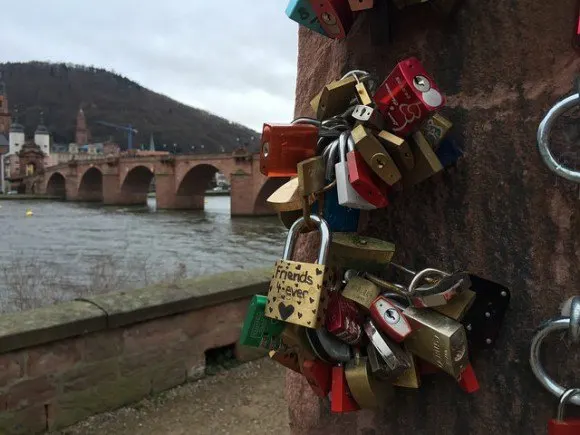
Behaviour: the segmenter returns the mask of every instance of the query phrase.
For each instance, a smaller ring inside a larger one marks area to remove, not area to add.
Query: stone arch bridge
[[[268,179],[260,172],[258,155],[250,155],[242,156],[217,154],[193,156],[189,155],[175,156],[171,155],[153,156],[112,156],[97,160],[73,161],[46,168],[43,172],[25,179],[26,191],[61,197],[71,201],[99,201],[107,205],[124,205],[145,204],[152,179],[154,178],[158,209],[203,209],[205,192],[214,174],[219,171],[229,179],[231,184],[231,214],[240,216],[247,215],[266,215],[275,213],[266,203],[266,198],[287,179]]]

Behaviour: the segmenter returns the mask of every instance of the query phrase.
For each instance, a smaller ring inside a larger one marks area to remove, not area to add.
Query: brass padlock
[[[277,362],[285,367],[298,373],[301,373],[301,367],[300,369],[299,359],[297,354],[292,352],[285,352],[269,351],[269,357],[273,360]]]
[[[413,169],[409,170],[402,168],[403,174],[403,185],[407,188],[421,182],[444,169],[441,163],[433,150],[421,132],[417,132],[413,134],[410,144],[415,160],[415,165]]]
[[[415,159],[408,143],[406,140],[391,133],[385,130],[381,130],[377,136],[378,138],[393,158],[398,167],[409,170],[413,169],[415,165]]]
[[[297,237],[301,229],[307,225],[304,217],[299,218],[292,226],[288,233],[282,259],[276,262],[273,277],[270,283],[268,294],[268,302],[266,308],[266,316],[272,318],[311,328],[320,328],[324,322],[328,300],[327,290],[324,285],[326,268],[325,264],[327,260],[331,237],[329,226],[323,219],[315,215],[310,215],[310,219],[317,227],[321,234],[321,243],[318,255],[318,265],[290,260]]]
[[[380,293],[380,288],[374,283],[359,276],[353,276],[348,281],[342,293],[343,297],[352,300],[368,311],[373,302]]]
[[[364,330],[371,343],[375,348],[385,365],[385,367],[382,371],[382,376],[387,379],[398,377],[400,375],[411,366],[410,360],[406,353],[401,347],[390,340],[378,329],[369,318],[364,324]]]
[[[330,251],[330,257],[332,264],[345,269],[372,270],[383,270],[385,266],[392,260],[395,252],[395,246],[393,243],[371,237],[361,236],[356,233],[337,232],[333,234]]]
[[[325,178],[326,166],[322,156],[317,156],[305,160],[297,164],[298,177],[299,183],[298,182],[299,189],[298,189],[301,196],[309,196],[322,190],[325,186]]]
[[[359,101],[361,105],[369,106],[373,103],[372,98],[371,98],[365,85],[363,82],[358,82],[355,87],[357,94],[358,101]]]
[[[352,130],[351,134],[354,141],[356,150],[359,151],[363,158],[375,173],[384,181],[389,185],[393,185],[401,179],[401,173],[392,158],[372,132],[360,124]]]
[[[393,395],[393,390],[390,384],[375,377],[372,374],[369,362],[367,357],[362,357],[357,353],[354,360],[348,363],[345,367],[345,375],[349,389],[353,397],[361,408],[375,408],[382,404],[384,405]]]
[[[461,321],[467,312],[471,307],[475,301],[476,293],[468,289],[460,293],[448,302],[447,304],[432,307],[430,308],[456,321]]]
[[[409,388],[419,388],[421,384],[421,380],[417,363],[415,358],[413,354],[406,349],[403,344],[403,349],[406,353],[408,357],[410,363],[410,367],[402,372],[400,375],[392,380],[392,385],[400,387]]]
[[[317,119],[322,120],[340,114],[346,110],[350,102],[357,94],[356,86],[357,80],[354,76],[349,76],[343,79],[329,83],[323,88],[321,92],[312,99],[311,105],[314,110]]]
[[[275,211],[280,212],[287,211],[302,210],[303,203],[301,194],[299,190],[299,181],[298,177],[295,177],[286,182],[267,198],[267,202]],[[309,197],[308,201],[310,206],[314,201],[313,197]]]
[[[423,124],[420,129],[421,132],[424,136],[427,141],[433,149],[437,149],[439,144],[447,134],[453,125],[450,121],[441,115],[436,113]]]
[[[466,332],[462,324],[430,309],[419,309],[412,307],[404,308],[403,313],[411,323],[413,331],[405,341],[406,348],[416,356],[434,365],[456,378],[457,378],[469,363]]]

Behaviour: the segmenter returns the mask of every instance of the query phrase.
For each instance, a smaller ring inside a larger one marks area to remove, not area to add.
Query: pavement
[[[158,434],[177,435],[186,434],[205,435],[228,434],[264,434],[289,435],[288,410],[284,396],[285,368],[268,359],[260,359],[170,390],[127,407],[95,416],[63,430],[52,433],[63,435],[88,435],[92,434],[123,435],[143,435]]]

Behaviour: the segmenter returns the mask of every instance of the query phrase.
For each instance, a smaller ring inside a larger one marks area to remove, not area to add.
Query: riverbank
[[[56,196],[43,195],[27,194],[16,194],[14,195],[0,194],[0,201],[26,200],[43,200],[60,201],[64,201],[64,199],[60,197]]]
[[[229,190],[223,191],[218,191],[208,190],[203,194],[206,196],[230,196],[230,192]],[[149,192],[147,196],[149,197],[147,198],[155,198],[157,193],[153,192]]]

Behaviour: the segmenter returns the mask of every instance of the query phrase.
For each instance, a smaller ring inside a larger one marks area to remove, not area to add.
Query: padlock
[[[383,130],[378,133],[377,137],[379,140],[385,147],[387,151],[393,158],[398,167],[403,169],[412,170],[415,165],[415,158],[407,141],[385,130]]]
[[[413,388],[415,389],[420,388],[421,381],[418,364],[413,354],[406,349],[404,343],[402,347],[406,354],[407,354],[410,365],[410,367],[402,372],[400,375],[392,380],[392,385],[394,386],[406,388]]]
[[[441,306],[447,304],[457,296],[470,288],[471,284],[469,276],[466,272],[455,272],[457,273],[443,275],[436,283],[415,288],[414,284],[415,278],[409,286],[409,291],[412,304],[416,307],[420,308]],[[441,272],[434,269],[426,269],[437,272]]]
[[[302,371],[299,363],[298,354],[291,352],[285,352],[269,351],[269,357],[273,360],[285,367],[289,369],[298,373],[302,373]]]
[[[356,84],[355,88],[357,93],[357,98],[360,104],[365,106],[369,106],[373,104],[373,101],[364,82],[360,81]]]
[[[367,164],[361,154],[354,149],[354,141],[347,139],[348,148],[347,161],[349,180],[350,184],[359,195],[368,202],[377,208],[381,208],[385,207],[389,204],[388,195],[389,188],[387,184],[376,175]]]
[[[326,323],[326,329],[341,340],[351,345],[359,344],[362,338],[362,328],[360,325],[360,314],[355,303],[344,298],[339,292],[331,294],[329,303],[327,308]]]
[[[510,292],[508,288],[498,283],[470,274],[471,290],[475,292],[476,296],[474,302],[461,321],[465,327],[471,352],[493,347],[499,335],[504,316],[509,306],[510,298]]]
[[[279,339],[285,327],[284,322],[266,317],[265,312],[267,301],[267,297],[262,295],[254,295],[251,299],[241,332],[240,339],[240,344],[252,347],[264,347],[269,348],[271,341]]]
[[[376,109],[367,105],[360,104],[355,106],[351,116],[356,121],[366,127],[377,130],[383,130],[385,126],[385,122],[383,117],[381,113]]]
[[[326,168],[324,162],[323,156],[316,156],[302,161],[297,164],[297,168],[299,184],[299,192],[303,197],[311,195],[322,190],[325,186],[325,172]]]
[[[412,331],[411,325],[398,307],[393,304],[390,300],[383,296],[378,296],[372,303],[370,307],[370,315],[376,326],[391,339],[398,343],[402,342]]]
[[[378,108],[384,116],[388,126],[388,130],[399,136],[405,137],[418,130],[422,123],[435,111],[439,110],[445,103],[445,97],[439,90],[434,81],[427,73],[418,59],[412,57],[399,62],[387,78],[379,87],[373,98]]]
[[[278,212],[299,210],[302,211],[303,203],[303,199],[299,187],[299,178],[295,177],[285,183],[269,196],[266,201],[274,210]],[[307,202],[311,205],[313,201],[313,197],[309,197]]]
[[[573,397],[580,394],[580,389],[576,388],[565,390],[560,398],[559,405],[558,405],[556,418],[551,420],[548,425],[548,435],[576,435],[580,434],[580,418],[565,420],[565,406]]]
[[[366,129],[363,125],[358,125],[351,132],[355,145],[355,149],[360,152],[364,159],[374,172],[385,182],[391,186],[401,179],[401,173],[393,160],[389,154],[370,130]]]
[[[286,14],[290,19],[307,28],[325,36],[327,36],[318,19],[311,5],[309,0],[290,0],[290,1],[286,9]]]
[[[351,10],[354,11],[359,11],[373,8],[374,6],[374,0],[349,0],[349,5]]]
[[[457,321],[461,321],[467,312],[473,304],[475,300],[476,294],[471,290],[467,289],[452,299],[446,304],[438,306],[436,306],[430,308],[452,319]]]
[[[418,132],[413,134],[412,138],[409,142],[414,156],[415,162],[413,169],[409,170],[405,168],[401,169],[403,173],[403,184],[405,188],[407,188],[417,184],[437,173],[443,170],[443,166],[430,146],[420,132]]]
[[[264,124],[261,142],[260,165],[260,169],[261,173],[268,177],[291,177],[297,175],[297,165],[302,161],[315,156],[316,152],[318,137],[318,129],[315,125],[307,124],[298,123],[289,125],[275,124]]]
[[[458,379],[458,383],[461,389],[466,392],[472,394],[480,389],[479,383],[475,374],[475,372],[471,364],[467,364],[466,368],[463,371],[460,375]]]
[[[334,336],[326,328],[312,329],[308,328],[306,331],[306,335],[313,350],[317,358],[325,362],[330,363],[340,362],[345,363],[349,361],[352,357],[351,347]]]
[[[316,119],[323,120],[336,115],[342,114],[348,106],[350,101],[357,95],[356,85],[358,80],[352,76],[345,77],[347,78],[332,82],[323,87],[322,91],[312,99],[310,103],[316,115]]]
[[[345,413],[359,410],[360,408],[354,399],[348,387],[345,375],[345,371],[343,365],[337,365],[332,368],[332,378],[331,395],[330,399],[331,403],[331,412],[336,413]]]
[[[357,351],[354,361],[349,362],[345,367],[345,376],[350,391],[357,404],[362,408],[376,408],[381,404],[385,405],[388,399],[394,395],[390,384],[378,378],[372,376],[371,368],[367,357],[361,357]]]
[[[441,115],[436,112],[434,115],[427,119],[424,123],[420,128],[420,130],[431,147],[435,150],[437,149],[440,143],[445,137],[453,125],[450,121]]]
[[[339,138],[339,151],[340,161],[335,164],[335,173],[338,196],[338,203],[342,206],[367,210],[376,209],[376,207],[360,196],[358,193],[350,183],[348,169],[348,164],[346,160],[347,144],[347,140],[348,132],[342,132]]]
[[[289,230],[282,259],[276,262],[274,274],[269,286],[266,316],[272,318],[304,326],[308,328],[318,328],[323,324],[326,312],[327,300],[326,289],[323,284],[326,268],[325,264],[327,259],[331,236],[329,228],[326,222],[316,215],[310,215],[310,219],[317,227],[321,234],[321,243],[318,255],[318,264],[303,263],[290,260],[297,237],[300,231],[306,224],[304,217],[297,220]]]
[[[467,338],[465,329],[462,324],[434,311],[426,309],[418,309],[414,307],[408,307],[403,310],[403,314],[409,321],[413,330],[405,341],[406,348],[415,355],[438,367],[455,378],[459,376],[469,362],[468,357]]]
[[[400,375],[411,366],[410,360],[405,351],[400,346],[389,339],[378,329],[371,319],[367,319],[364,324],[363,328],[370,342],[375,348],[378,354],[386,365],[385,369],[382,370],[382,376],[389,379],[398,377]]]
[[[380,289],[377,285],[362,277],[358,276],[351,277],[342,292],[343,297],[353,301],[363,308],[368,311],[374,301],[380,293]]]
[[[382,270],[386,265],[390,263],[395,253],[395,245],[390,242],[370,237],[361,236],[353,232],[335,232],[332,239],[330,251],[330,258],[332,263],[340,268],[363,270]]]
[[[329,393],[331,389],[332,379],[332,366],[321,361],[313,360],[305,360],[302,365],[302,373],[316,395],[320,397],[326,397]]]
[[[311,346],[306,334],[306,330],[309,329],[301,326],[287,323],[285,328],[281,334],[281,338],[289,350],[297,354],[301,358],[309,360],[313,360],[317,358],[315,353]]]
[[[344,39],[351,27],[353,22],[353,13],[350,8],[347,0],[311,0],[311,4],[323,29],[328,37],[336,39]]]
[[[457,145],[457,141],[449,136],[441,142],[438,148],[435,153],[440,162],[443,167],[448,167],[454,165],[458,160],[464,154],[462,149]]]

